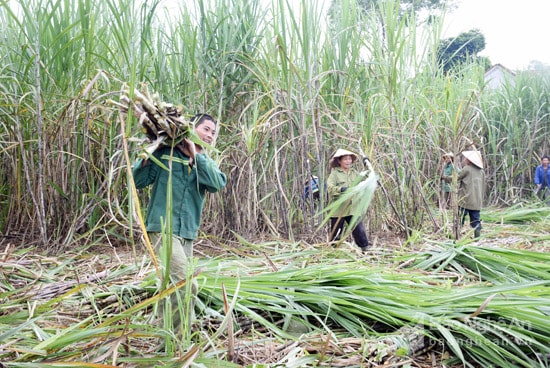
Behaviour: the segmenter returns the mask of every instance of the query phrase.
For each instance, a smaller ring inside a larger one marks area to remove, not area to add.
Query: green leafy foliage
[[[419,358],[419,349],[429,348],[441,366],[469,366],[496,364],[501,367],[544,366],[548,355],[549,306],[548,278],[550,259],[544,247],[539,251],[474,244],[466,239],[458,243],[431,241],[420,248],[403,251],[395,248],[358,257],[350,244],[345,243],[336,248],[320,244],[272,242],[254,243],[242,239],[241,244],[218,243],[225,250],[216,256],[198,258],[194,276],[198,282],[197,321],[179,331],[162,321],[161,307],[167,298],[185,285],[170,285],[161,291],[153,264],[141,256],[106,247],[100,253],[81,248],[54,258],[42,255],[35,249],[22,249],[2,256],[4,273],[0,281],[0,297],[3,307],[0,317],[0,358],[7,367],[77,366],[92,367],[130,365],[135,367],[166,366],[181,364],[232,367],[236,364],[262,364],[310,367],[322,362],[329,365],[346,358],[349,367],[371,364],[401,363]],[[241,361],[229,362],[230,338],[237,347]],[[314,346],[326,346],[326,340],[335,348],[315,351]],[[235,325],[234,335],[227,335],[229,324]],[[102,266],[103,272],[93,271]]]
[[[486,44],[484,35],[477,29],[473,29],[469,31],[461,33],[458,36],[442,40],[437,50],[437,59],[439,64],[445,73],[454,69],[459,69],[469,62],[471,63],[476,62],[480,63],[486,69],[490,68],[490,63],[488,59],[479,57],[478,54],[485,49]]]

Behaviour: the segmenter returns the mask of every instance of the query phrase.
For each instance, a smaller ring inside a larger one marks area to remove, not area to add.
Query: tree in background
[[[440,10],[446,7],[452,7],[454,2],[453,0],[402,0],[400,3],[400,8],[401,14],[408,13],[412,10],[417,14],[422,11]],[[375,9],[382,0],[356,0],[357,7],[364,13],[367,13]],[[333,21],[335,16],[341,10],[341,0],[332,0],[329,10],[329,16]]]
[[[550,65],[545,63],[541,61],[536,60],[532,60],[529,62],[528,69],[529,70],[537,71],[541,72],[550,73]]]
[[[447,38],[442,40],[437,51],[437,59],[440,66],[443,70],[446,73],[469,62],[477,62],[485,66],[485,70],[489,68],[491,64],[489,58],[477,55],[485,49],[486,44],[484,35],[477,29],[473,29],[467,32],[464,32],[455,37]]]

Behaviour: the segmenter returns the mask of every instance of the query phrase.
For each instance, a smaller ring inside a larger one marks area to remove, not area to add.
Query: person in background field
[[[344,149],[338,149],[333,156],[330,164],[331,170],[327,180],[327,189],[329,197],[329,202],[334,202],[352,185],[361,180],[359,172],[352,167],[353,163],[357,160],[357,155]],[[331,225],[330,230],[329,241],[339,240],[344,230],[345,224],[349,224],[352,219],[354,212],[353,204],[346,202],[341,205],[335,213],[337,217],[331,217],[330,220]],[[369,247],[369,243],[363,222],[360,220],[351,233],[355,242],[363,252]]]
[[[464,225],[465,219],[469,215],[470,225],[474,230],[474,237],[479,238],[482,227],[480,217],[480,211],[482,207],[485,185],[485,176],[480,151],[463,151],[463,167],[459,174],[457,179],[458,183],[458,202],[462,225]]]
[[[319,181],[317,176],[315,176],[311,175],[311,178],[307,180],[304,184],[304,194],[303,196],[304,200],[308,200],[310,196],[310,190],[312,194],[312,199],[315,201],[319,199]]]
[[[442,184],[442,208],[445,209],[450,208],[451,204],[451,189],[452,175],[454,171],[454,153],[450,152],[443,155],[442,157],[444,161],[443,165],[443,171],[441,176]]]
[[[171,171],[172,177],[171,200],[172,246],[169,265],[171,278],[174,283],[186,279],[188,269],[193,253],[193,240],[197,238],[201,218],[204,198],[207,192],[212,193],[220,191],[226,184],[226,175],[222,173],[214,161],[208,157],[202,146],[195,144],[186,138],[172,150],[170,146],[162,146],[154,152],[153,156]],[[170,172],[157,164],[153,160],[141,159],[134,164],[133,173],[136,188],[141,189],[153,185],[147,209],[146,222],[146,229],[157,254],[160,254],[162,243],[161,233],[165,231],[167,212],[167,203],[168,183]],[[207,144],[212,144],[216,130],[216,121],[210,116],[206,114],[197,114],[190,120],[198,137]],[[197,292],[196,280],[192,282],[193,298]],[[188,318],[192,319],[194,304],[192,304]]]
[[[547,155],[543,155],[541,159],[541,164],[536,167],[535,174],[534,182],[536,186],[536,193],[539,197],[543,201],[547,199],[550,206],[550,168],[549,170],[550,163],[550,159]]]

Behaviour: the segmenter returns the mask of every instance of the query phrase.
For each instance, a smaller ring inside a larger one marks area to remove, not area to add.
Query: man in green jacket
[[[479,151],[463,151],[462,154],[464,158],[464,166],[458,175],[458,203],[463,225],[468,214],[470,221],[470,225],[474,230],[474,235],[477,239],[480,235],[481,228],[480,211],[482,206],[485,187],[485,174],[483,170],[483,164]]]
[[[168,146],[162,146],[153,153],[153,157],[160,162],[163,166],[158,165],[155,160],[141,159],[136,162],[133,169],[134,182],[137,189],[153,185],[147,210],[146,221],[146,228],[156,252],[160,254],[162,243],[161,233],[165,232],[167,224],[171,223],[172,242],[169,266],[172,281],[176,282],[186,279],[188,269],[193,253],[193,240],[197,237],[201,219],[203,204],[206,192],[213,193],[221,190],[227,183],[226,175],[222,173],[214,161],[208,157],[201,146],[195,144],[188,139],[185,139],[173,149]],[[216,130],[216,121],[210,116],[206,114],[197,114],[190,120],[198,137],[207,144],[212,144]],[[167,213],[169,194],[171,198],[171,213]],[[197,290],[196,281],[192,283],[192,291],[195,296]],[[171,193],[168,182],[171,173]]]

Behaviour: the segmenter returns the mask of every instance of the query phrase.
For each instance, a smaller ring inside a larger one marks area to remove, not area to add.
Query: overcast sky
[[[493,64],[499,63],[511,69],[516,70],[526,69],[530,61],[535,60],[550,65],[550,0],[456,0],[458,8],[446,15],[442,38],[452,37],[475,28],[479,29],[485,37],[486,47],[481,55],[488,56]],[[331,0],[309,0],[318,2],[325,11]],[[179,0],[163,0],[163,5],[174,6]],[[299,8],[300,0],[288,0],[292,7]],[[267,4],[271,4],[271,0],[262,0]]]
[[[493,64],[499,63],[511,69],[517,70],[526,68],[531,60],[537,60],[546,64],[550,65],[550,0],[459,0],[459,8],[446,16],[443,38],[450,37],[477,27],[485,36],[486,48],[480,55],[488,56]]]

